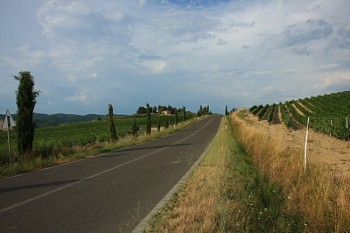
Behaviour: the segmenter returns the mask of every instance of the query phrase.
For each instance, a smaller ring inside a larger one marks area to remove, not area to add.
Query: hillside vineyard
[[[287,101],[285,103],[260,105],[258,106],[253,106],[249,109],[251,113],[259,117],[260,120],[266,120],[273,124],[283,123],[287,127],[295,130],[306,126],[308,117],[310,119],[309,126],[315,130],[335,137],[342,140],[350,140],[350,134],[349,120],[350,116],[350,91],[341,92],[302,99]]]

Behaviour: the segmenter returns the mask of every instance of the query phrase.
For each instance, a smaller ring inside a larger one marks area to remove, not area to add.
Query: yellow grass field
[[[294,232],[305,232],[309,233],[320,232],[350,232],[350,184],[347,171],[321,159],[322,143],[316,144],[314,131],[310,133],[311,144],[310,149],[310,159],[306,170],[304,170],[303,155],[303,146],[298,144],[297,136],[287,129],[274,129],[272,125],[263,123],[252,116],[245,110],[241,110],[232,114],[227,120],[222,122],[220,129],[204,159],[196,169],[183,188],[156,217],[151,225],[147,228],[145,232]],[[341,145],[340,151],[347,152],[345,143]],[[325,135],[319,135],[321,139]]]
[[[307,170],[304,172],[303,155],[303,139],[305,136],[305,131],[293,132],[283,128],[283,125],[273,126],[255,119],[246,110],[241,110],[231,116],[231,120],[235,127],[239,129],[239,139],[258,166],[261,172],[267,174],[270,179],[283,187],[283,191],[289,200],[287,207],[290,212],[301,212],[308,222],[308,226],[304,232],[350,232],[350,198],[349,165],[344,168],[341,160],[336,160],[337,156],[344,155],[350,151],[347,148],[347,142],[343,142],[312,132],[310,137],[311,143]],[[282,127],[276,129],[272,127]]]

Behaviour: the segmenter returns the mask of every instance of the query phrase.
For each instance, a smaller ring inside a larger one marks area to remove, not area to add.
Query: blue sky
[[[35,112],[46,113],[106,114],[110,102],[117,113],[133,114],[140,105],[170,105],[178,107],[186,106],[188,110],[197,111],[200,105],[210,105],[213,111],[222,113],[226,105],[237,108],[270,103],[340,91],[350,90],[350,2],[346,0],[285,1],[281,0],[188,0],[79,0],[75,1],[67,0],[0,0],[0,111],[5,113],[6,109],[16,113],[15,93],[18,83],[12,77],[22,70],[30,70],[36,81],[36,89],[42,91],[37,100]]]

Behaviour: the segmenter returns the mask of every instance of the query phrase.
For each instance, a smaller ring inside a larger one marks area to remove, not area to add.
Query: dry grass
[[[234,138],[234,134],[230,126],[226,130],[225,121],[223,121],[217,134],[208,152],[198,167],[197,167],[185,186],[166,206],[153,221],[153,222],[146,230],[146,232],[254,232],[301,232],[304,228],[304,223],[301,217],[295,214],[291,215],[285,212],[285,204],[284,198],[278,187],[269,181],[266,177],[259,174],[251,159],[241,146]]]
[[[230,150],[227,146],[227,130],[221,130],[224,126],[222,122],[220,132],[215,138],[210,149],[201,163],[194,172],[183,189],[173,201],[168,204],[167,209],[163,210],[162,216],[157,218],[156,222],[146,231],[151,232],[224,232],[226,222],[230,222],[230,219],[227,219],[227,211],[232,207],[232,203],[228,203],[225,199],[220,197],[224,196],[226,179],[229,172],[226,159],[230,156]]]
[[[234,201],[227,198],[227,192],[229,189],[227,178],[231,177],[227,159],[228,160],[231,154],[230,148],[228,144],[230,139],[229,135],[229,130],[224,130],[224,123],[222,121],[218,135],[214,139],[211,146],[203,160],[191,176],[186,185],[161,213],[156,219],[154,223],[145,231],[150,232],[228,232],[232,224],[236,224],[233,212],[239,209],[238,204]],[[230,183],[231,187],[234,184]]]
[[[285,142],[277,135],[271,136],[254,125],[243,120],[245,112],[241,111],[230,116],[234,126],[239,131],[239,140],[245,147],[248,153],[251,155],[254,162],[262,173],[267,175],[269,179],[281,186],[287,198],[287,210],[291,213],[301,213],[307,221],[307,226],[304,232],[350,232],[350,183],[347,178],[334,176],[329,168],[314,160],[308,167],[307,171],[304,171],[302,157],[303,153],[300,148],[289,148]]]

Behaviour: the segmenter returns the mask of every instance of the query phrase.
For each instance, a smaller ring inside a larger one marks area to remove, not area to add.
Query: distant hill
[[[100,118],[105,118],[106,116],[107,115],[103,115],[91,114],[85,115],[67,114],[60,113],[56,114],[49,115],[43,114],[34,114],[34,119],[36,123],[37,127],[42,127],[59,125],[64,123],[73,122],[77,122],[88,121],[97,120]]]
[[[39,127],[54,126],[59,125],[64,123],[77,122],[89,121],[96,120],[103,118],[106,118],[106,115],[89,114],[87,115],[66,114],[61,113],[49,115],[50,114],[34,113],[34,121],[36,122],[36,126]],[[4,119],[5,115],[4,114],[0,114],[0,120]],[[16,119],[16,114],[11,114],[15,121]]]

